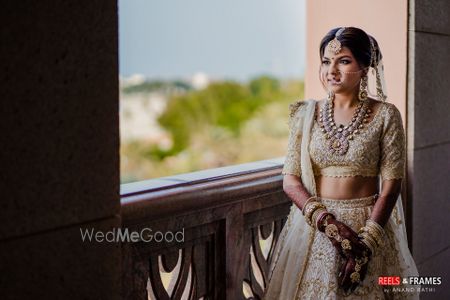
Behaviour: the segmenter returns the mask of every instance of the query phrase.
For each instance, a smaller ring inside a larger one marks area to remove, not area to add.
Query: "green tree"
[[[249,86],[250,90],[254,96],[263,98],[265,101],[269,102],[274,100],[274,97],[280,96],[280,82],[276,78],[269,76],[260,76],[250,81]]]
[[[242,124],[252,116],[257,109],[271,101],[273,95],[279,92],[279,84],[277,80],[265,76],[251,81],[249,86],[230,81],[212,83],[205,89],[171,97],[164,113],[159,117],[158,122],[171,133],[174,143],[170,153],[176,153],[186,148],[189,144],[191,135],[207,126],[218,126],[227,129],[232,132],[235,137],[239,135]]]

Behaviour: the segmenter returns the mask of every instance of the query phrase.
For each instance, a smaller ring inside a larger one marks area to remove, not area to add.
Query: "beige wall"
[[[365,0],[356,0],[338,1],[323,0],[317,1],[307,0],[307,53],[305,81],[305,98],[321,99],[326,95],[318,78],[318,70],[320,62],[319,55],[319,45],[320,41],[330,29],[343,26],[359,27],[377,39],[384,57],[385,74],[388,96],[388,101],[394,103],[400,110],[405,120],[406,96],[407,36],[407,0],[392,1],[388,0],[373,1]]]

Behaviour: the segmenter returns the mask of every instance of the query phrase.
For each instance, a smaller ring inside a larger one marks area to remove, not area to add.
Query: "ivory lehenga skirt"
[[[403,285],[396,290],[391,287],[384,287],[378,284],[378,276],[398,276],[402,278],[410,276],[418,276],[417,269],[407,245],[407,241],[403,215],[403,210],[400,197],[385,228],[384,246],[379,248],[377,252],[369,262],[366,277],[357,289],[349,295],[345,295],[344,291],[338,286],[338,274],[342,259],[325,235],[307,225],[299,209],[293,206],[287,222],[282,231],[275,251],[270,274],[270,280],[264,299],[280,299],[284,300],[299,299],[418,299],[417,286]],[[370,216],[375,200],[375,196],[345,200],[319,199],[336,218],[345,223],[357,232],[365,223]]]

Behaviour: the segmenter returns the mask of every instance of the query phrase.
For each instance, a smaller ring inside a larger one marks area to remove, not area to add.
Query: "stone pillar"
[[[120,226],[118,84],[118,28],[117,1],[44,1],[6,1],[0,11],[0,67],[1,97],[0,136],[1,154],[0,189],[2,197],[0,204],[0,294],[2,299],[120,299],[121,249],[118,243],[82,242],[80,228],[93,228],[104,231]]]
[[[420,0],[409,0],[409,56],[408,79],[408,162],[409,184],[408,191],[412,212],[412,248],[421,276],[442,276],[443,285],[435,287],[437,292],[422,293],[421,299],[446,299],[450,293],[450,247],[448,215],[450,211],[450,113],[449,91],[450,83],[450,57],[449,53],[450,45],[450,2],[443,0],[430,1]]]

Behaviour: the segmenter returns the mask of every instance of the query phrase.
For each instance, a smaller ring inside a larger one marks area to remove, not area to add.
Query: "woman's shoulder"
[[[395,129],[399,130],[403,130],[403,123],[401,114],[398,108],[392,103],[379,101],[380,103],[379,111],[378,115],[380,115],[380,122],[384,132]]]
[[[401,121],[401,114],[399,110],[394,103],[378,101],[380,106],[379,109],[381,110],[380,113],[385,116],[383,117],[387,120],[394,119],[400,119]]]
[[[378,99],[369,98],[369,108],[370,108],[376,117],[376,115],[380,115],[385,119],[389,119],[393,117],[401,117],[400,113],[398,109],[393,103],[377,100]]]
[[[307,100],[296,100],[289,105],[289,119],[288,123],[290,128],[292,129],[294,128],[301,129],[308,105],[310,102]]]
[[[305,104],[303,100],[297,100],[289,104],[289,111],[290,117],[294,117],[296,115],[300,108],[305,106]]]
[[[308,106],[310,105],[314,105],[319,101],[312,99],[304,99],[306,100],[300,99],[302,100],[297,100],[293,102],[289,105],[290,117],[292,118],[296,116],[299,117],[306,112]]]

